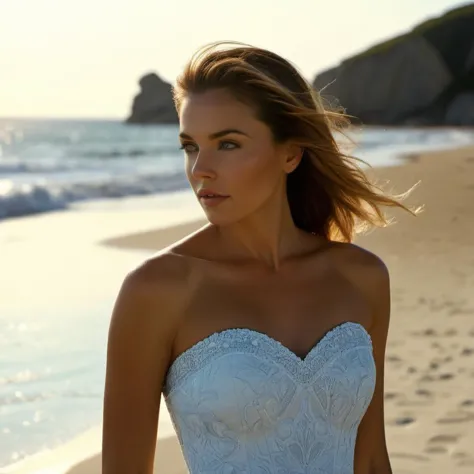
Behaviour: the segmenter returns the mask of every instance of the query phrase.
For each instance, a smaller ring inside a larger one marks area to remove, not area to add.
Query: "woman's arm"
[[[365,267],[364,276],[364,287],[374,309],[372,323],[370,331],[376,368],[376,382],[375,391],[371,402],[359,426],[355,452],[355,474],[392,474],[386,443],[384,420],[384,366],[386,345],[390,318],[390,284],[388,270],[380,260],[375,259],[371,265]]]
[[[159,261],[150,261],[132,272],[125,278],[115,304],[109,329],[103,418],[102,467],[102,474],[151,474],[153,469],[162,386],[170,360],[171,344],[174,337],[174,317],[170,300],[169,283],[162,285],[156,271]]]

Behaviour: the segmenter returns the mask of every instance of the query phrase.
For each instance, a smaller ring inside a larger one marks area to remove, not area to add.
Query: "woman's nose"
[[[200,151],[195,161],[192,166],[192,174],[193,178],[198,179],[214,179],[216,176],[216,172],[212,162],[212,157]]]

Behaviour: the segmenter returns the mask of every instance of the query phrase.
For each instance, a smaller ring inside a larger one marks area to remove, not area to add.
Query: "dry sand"
[[[398,219],[396,224],[358,238],[356,243],[380,255],[389,267],[392,281],[392,317],[386,359],[385,411],[387,440],[393,471],[397,474],[441,473],[474,474],[474,147],[462,149],[410,156],[404,166],[373,170],[377,177],[390,180],[390,185],[396,193],[404,191],[421,179],[421,184],[405,202],[413,206],[424,204],[425,211],[416,218],[398,211],[392,214]],[[108,245],[126,248],[159,249],[189,233],[204,223],[200,221],[171,228],[120,237],[107,241]],[[155,472],[168,474],[186,472],[176,438],[159,436]],[[87,459],[62,474],[99,474],[100,455]],[[61,471],[24,470],[20,472],[52,473]]]

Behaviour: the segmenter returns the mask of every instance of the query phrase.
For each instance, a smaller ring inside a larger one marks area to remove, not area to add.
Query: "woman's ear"
[[[286,159],[284,166],[285,168],[285,172],[289,174],[295,170],[298,166],[303,156],[304,152],[304,148],[298,145],[294,144],[289,144],[287,148]]]

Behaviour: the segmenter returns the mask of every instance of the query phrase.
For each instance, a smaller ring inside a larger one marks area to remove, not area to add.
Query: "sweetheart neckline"
[[[246,333],[265,340],[271,344],[275,345],[285,352],[290,357],[302,365],[306,364],[317,351],[323,343],[329,339],[333,334],[345,327],[350,326],[360,328],[367,337],[370,343],[372,343],[371,336],[365,327],[361,323],[350,321],[345,321],[334,326],[325,332],[311,348],[303,358],[299,356],[280,341],[265,333],[251,328],[241,327],[228,328],[214,332],[200,340],[178,355],[170,364],[168,369],[168,373],[183,359],[190,354],[206,344],[209,344],[212,340],[224,335],[234,333]]]

